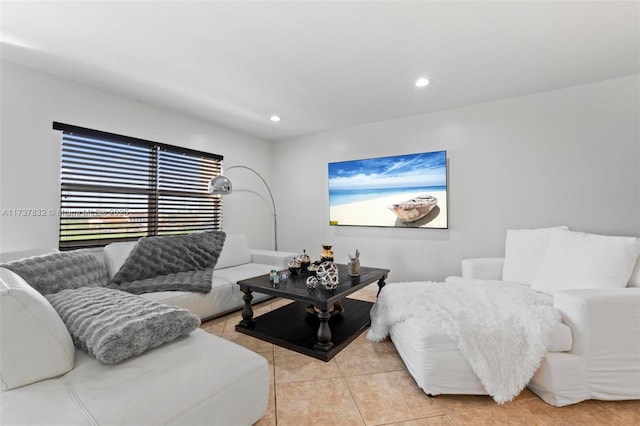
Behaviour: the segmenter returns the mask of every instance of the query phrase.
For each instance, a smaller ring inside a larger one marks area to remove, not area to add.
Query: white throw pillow
[[[628,283],[637,258],[640,254],[640,239],[633,237],[606,236],[561,230],[554,230],[551,236],[550,243],[539,270],[533,281],[531,289],[548,294],[570,289],[609,288],[625,288]]]
[[[505,256],[502,274],[502,281],[516,282],[530,286],[541,264],[547,249],[552,231],[559,229],[568,230],[567,226],[558,226],[560,227],[533,229],[511,229],[507,230],[505,247]]]
[[[220,255],[214,269],[220,269],[245,264],[251,262],[251,252],[245,237],[243,234],[235,234],[231,235],[227,235]]]
[[[12,389],[64,374],[74,368],[75,356],[75,349],[70,335],[63,322],[49,302],[19,276],[8,269],[0,268],[0,374],[2,390]]]

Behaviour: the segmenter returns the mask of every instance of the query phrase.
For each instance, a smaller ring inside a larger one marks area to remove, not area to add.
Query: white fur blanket
[[[560,315],[552,306],[551,298],[515,284],[463,280],[454,282],[440,283],[430,282],[390,283],[383,288],[371,312],[372,325],[366,337],[373,341],[379,341],[388,336],[390,327],[411,317],[419,317],[421,321],[428,322],[440,327],[458,346],[489,394],[499,403],[510,401],[522,391],[538,368],[545,354],[554,330],[560,321]]]

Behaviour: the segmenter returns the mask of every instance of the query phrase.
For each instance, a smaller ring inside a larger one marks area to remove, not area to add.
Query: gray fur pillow
[[[202,270],[181,272],[134,281],[115,284],[108,284],[107,287],[128,292],[134,294],[141,294],[153,292],[170,291],[184,291],[204,293],[205,294],[210,292],[212,288],[212,277],[213,271],[211,268]]]
[[[108,275],[105,265],[92,253],[85,251],[80,250],[76,251],[57,252],[10,262],[1,266],[12,271],[21,277],[32,287],[44,295],[55,293],[65,289],[72,289],[82,287],[102,287],[108,283]]]
[[[92,356],[106,364],[115,364],[185,335],[198,328],[200,324],[200,319],[187,310],[147,300],[140,296],[106,288],[79,288],[66,290],[46,296],[65,324],[71,335],[76,346],[86,351]]]
[[[136,281],[174,273],[207,269],[214,267],[221,252],[226,236],[223,231],[207,231],[183,235],[148,237],[141,238],[133,249],[120,269],[112,278],[111,283],[119,283]]]

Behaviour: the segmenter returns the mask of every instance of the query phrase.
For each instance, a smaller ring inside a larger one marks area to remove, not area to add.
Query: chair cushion
[[[82,288],[69,290],[46,296],[64,322],[73,337],[76,346],[87,351],[90,355],[107,364],[115,364],[182,336],[190,333],[200,325],[200,319],[192,314],[188,310],[153,302],[139,296],[106,288]]]
[[[551,228],[529,229],[513,229],[507,230],[505,249],[505,257],[502,274],[502,280],[512,282],[530,285],[538,270],[548,246],[551,232],[556,229],[569,229],[565,226]]]
[[[412,317],[391,327],[390,334],[393,343],[410,373],[420,388],[431,395],[444,394],[487,394],[485,389],[455,342],[438,327],[422,321],[416,317]],[[572,343],[571,331],[567,325],[560,323],[555,329],[548,347],[549,352],[567,351],[571,349]]]
[[[46,299],[19,276],[8,269],[0,268],[0,373],[2,390],[11,389],[61,375],[66,373],[74,367],[75,351],[71,337],[60,317]]]
[[[221,253],[216,264],[215,269],[221,269],[230,267],[249,263],[252,261],[251,252],[245,237],[243,234],[235,234],[233,235],[228,235],[226,239]]]
[[[537,291],[549,294],[553,294],[559,291],[571,289],[610,288],[623,288],[627,286],[637,259],[640,254],[640,239],[633,237],[606,236],[563,230],[555,230],[551,236],[550,243],[539,270],[533,281],[531,288]]]

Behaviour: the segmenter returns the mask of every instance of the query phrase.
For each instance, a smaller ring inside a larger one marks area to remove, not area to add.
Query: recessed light
[[[427,78],[422,77],[418,79],[417,79],[415,83],[415,86],[420,87],[424,87],[428,85],[429,84],[429,80]]]
[[[270,118],[271,121],[274,122],[279,122],[281,120],[279,116],[277,115],[272,115]]]

